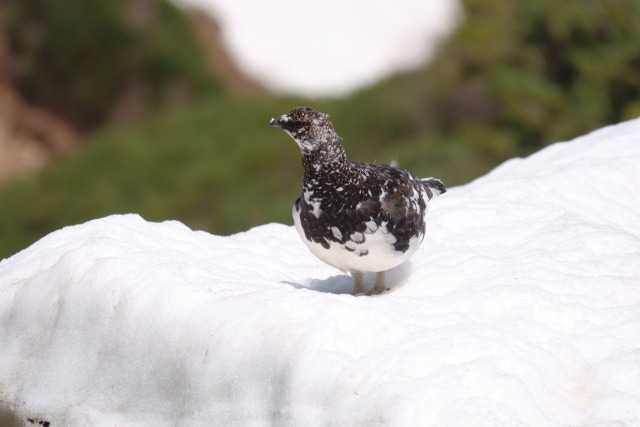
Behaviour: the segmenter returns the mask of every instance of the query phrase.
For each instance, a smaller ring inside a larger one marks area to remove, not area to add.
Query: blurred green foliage
[[[468,18],[444,48],[441,56],[425,74],[433,82],[434,96],[432,100],[440,106],[437,120],[446,131],[457,133],[461,122],[488,127],[509,138],[513,146],[533,150],[555,141],[567,139],[604,125],[636,117],[640,114],[640,2],[632,0],[608,0],[511,2],[503,0],[463,0]]]
[[[6,2],[4,26],[10,50],[16,59],[11,70],[12,78],[27,100],[34,104],[49,108],[84,129],[90,129],[102,123],[113,110],[116,102],[128,93],[137,92],[142,94],[139,109],[145,110],[154,105],[171,104],[174,97],[191,97],[196,93],[215,91],[216,85],[206,69],[203,58],[186,17],[168,1],[130,2],[126,0],[30,0]],[[135,11],[135,4],[146,5],[146,9]]]
[[[267,97],[236,99],[222,92],[211,92],[183,110],[157,111],[135,125],[107,128],[90,136],[80,151],[36,173],[5,184],[0,190],[0,257],[8,256],[55,229],[114,213],[136,212],[153,221],[177,219],[192,227],[222,235],[270,221],[291,223],[290,207],[302,187],[298,148],[283,132],[267,127],[268,120],[298,105],[308,105],[330,114],[351,159],[384,164],[393,159],[420,176],[437,176],[449,186],[465,183],[510,157],[528,154],[554,141],[570,139],[596,128],[640,115],[640,1],[606,0],[513,2],[506,0],[463,0],[467,16],[453,36],[445,42],[431,64],[422,70],[397,76],[345,99],[320,101]],[[177,68],[150,61],[148,72],[170,77]],[[164,45],[166,36],[160,31],[149,38],[144,46]],[[199,61],[187,55],[175,64]],[[144,80],[153,81],[155,77],[142,73]]]
[[[218,233],[229,233],[245,229],[252,225],[275,221],[291,223],[291,205],[300,192],[302,175],[299,149],[285,133],[268,126],[268,120],[306,102],[294,99],[270,99],[232,100],[220,97],[201,101],[188,109],[157,114],[136,125],[109,129],[96,134],[74,155],[62,159],[39,172],[8,183],[0,190],[1,255],[7,256],[55,229],[111,214],[135,212],[152,221],[179,219],[195,229],[203,229]],[[367,141],[346,135],[352,123],[336,115],[335,126],[345,137],[345,145],[351,158],[387,164],[392,157],[412,166],[415,172],[424,175],[432,172],[450,183],[462,183],[485,171],[490,165],[472,166],[474,154],[459,145],[406,139],[377,152],[380,157],[372,157],[370,142],[382,146],[382,139]],[[332,111],[338,100],[314,105],[325,111]],[[446,170],[452,163],[465,164],[466,172]],[[431,152],[439,153],[430,159]]]

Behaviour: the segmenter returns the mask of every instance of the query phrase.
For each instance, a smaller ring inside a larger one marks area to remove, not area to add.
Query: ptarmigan
[[[269,125],[283,128],[301,148],[304,176],[302,196],[295,201],[293,208],[294,225],[301,237],[312,253],[326,263],[352,275],[354,282],[354,294],[364,293],[363,273],[377,272],[375,284],[368,294],[378,294],[386,289],[384,282],[386,271],[406,261],[418,248],[425,235],[425,216],[429,200],[447,191],[441,181],[431,178],[419,179],[409,172],[394,166],[368,164],[348,161],[340,137],[334,130],[328,115],[306,107],[299,107],[276,119],[271,119]]]

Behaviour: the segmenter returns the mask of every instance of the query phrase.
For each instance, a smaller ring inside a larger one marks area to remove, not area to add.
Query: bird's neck
[[[348,160],[344,149],[339,139],[335,139],[326,144],[311,151],[306,151],[302,153],[302,163],[304,174],[304,180],[305,184],[325,182],[329,179],[333,182],[336,173],[348,167]]]

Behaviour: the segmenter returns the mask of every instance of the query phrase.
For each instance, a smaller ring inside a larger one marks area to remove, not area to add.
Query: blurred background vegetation
[[[130,2],[123,0],[17,0],[0,3],[0,20],[7,58],[0,74],[31,105],[47,109],[78,130],[79,140],[73,151],[37,170],[0,182],[0,258],[10,256],[55,229],[116,213],[138,213],[151,222],[173,219],[216,234],[229,234],[272,221],[291,223],[290,207],[302,187],[298,148],[282,133],[267,127],[268,119],[303,104],[330,114],[352,160],[386,163],[393,159],[420,176],[438,176],[449,186],[464,184],[511,157],[527,155],[551,143],[572,138],[602,126],[640,116],[640,1],[602,0],[513,2],[509,0],[462,0],[466,16],[453,35],[443,43],[436,57],[423,69],[397,76],[340,100],[314,100],[280,97],[258,90],[247,93],[231,89],[211,62],[197,34],[196,19],[164,0]],[[147,10],[137,10],[132,5],[144,3]]]

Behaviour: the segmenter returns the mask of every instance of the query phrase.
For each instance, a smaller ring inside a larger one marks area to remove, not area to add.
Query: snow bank
[[[458,0],[398,0],[391,2],[380,0],[325,0],[321,2],[302,2],[294,0],[257,1],[253,0],[172,0],[177,4],[202,9],[219,21],[222,40],[230,55],[243,73],[273,91],[306,96],[337,96],[346,94],[397,72],[420,66],[432,56],[440,40],[454,28],[459,14]]]
[[[409,263],[390,272],[391,291],[375,297],[351,297],[350,279],[317,260],[303,246],[292,227],[272,223],[227,238],[190,230],[179,222],[150,223],[135,215],[108,217],[54,232],[24,251],[0,263],[0,413],[62,425],[227,425],[562,426],[640,426],[640,119],[600,130],[568,143],[558,143],[526,159],[511,160],[484,177],[450,191],[432,203],[425,242]]]

